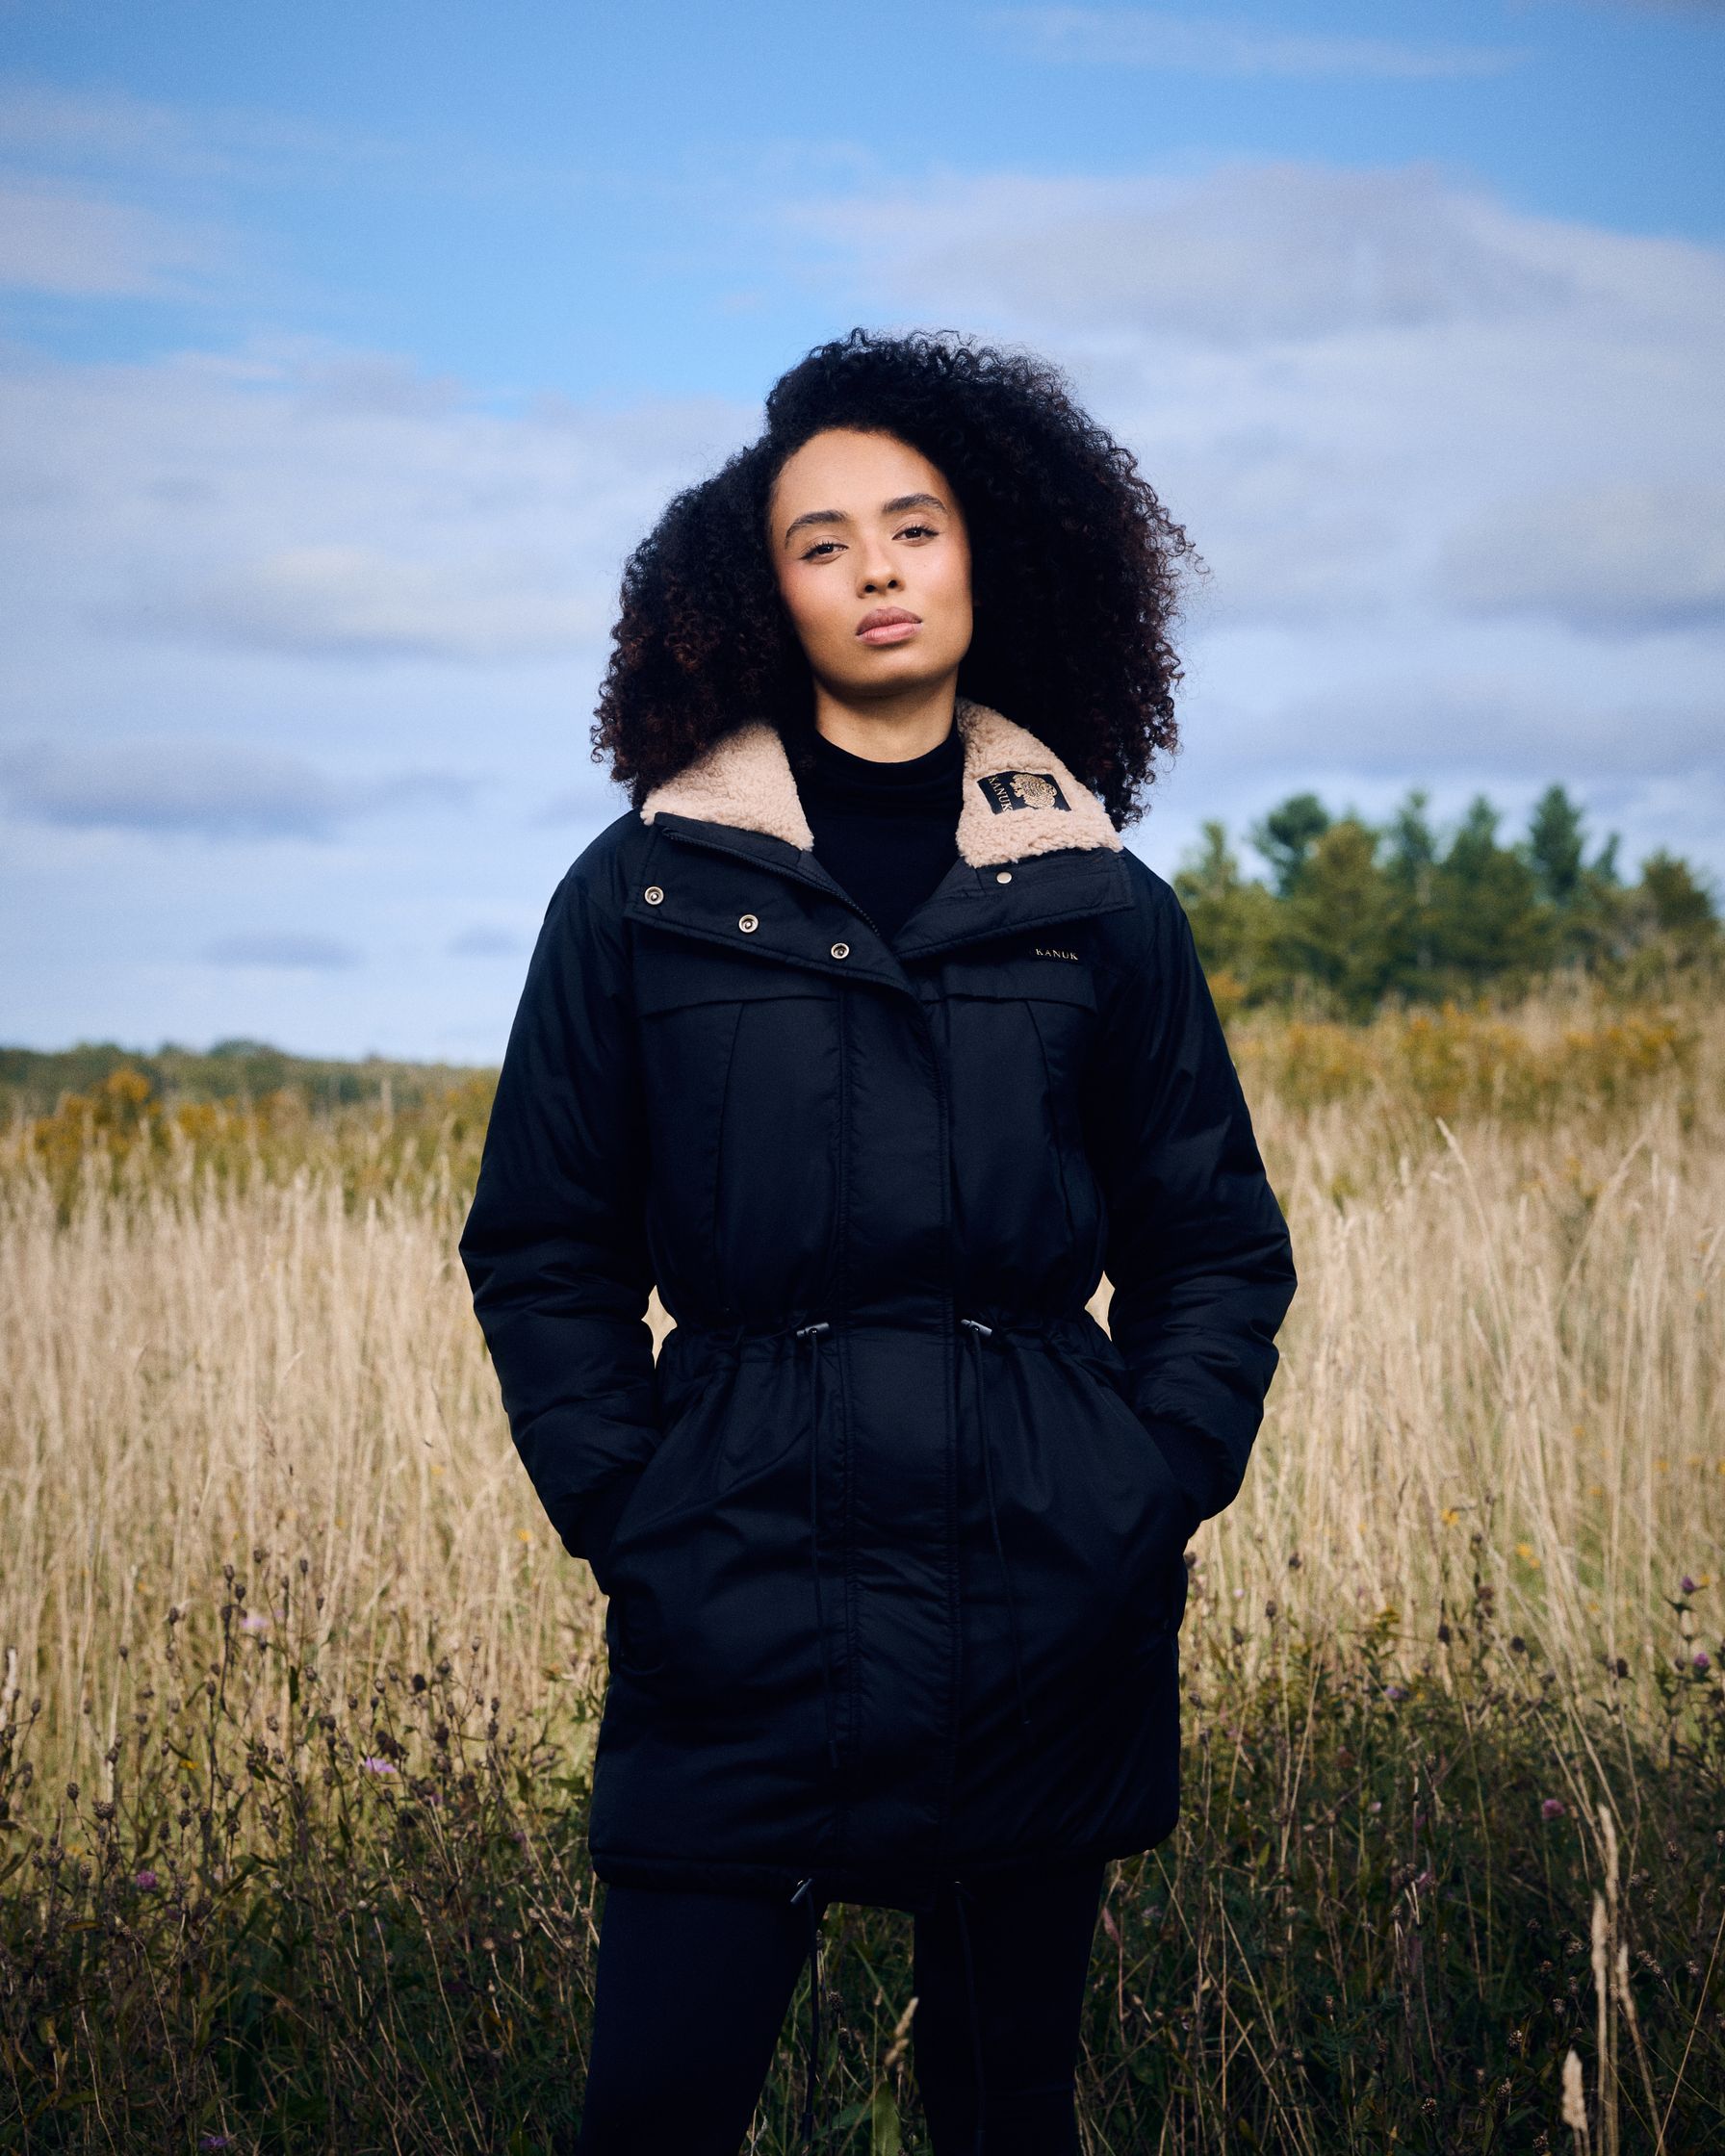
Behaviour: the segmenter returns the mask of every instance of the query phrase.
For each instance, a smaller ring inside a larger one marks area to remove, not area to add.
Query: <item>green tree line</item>
[[[1414,789],[1385,824],[1374,824],[1353,810],[1333,816],[1315,793],[1295,794],[1250,828],[1248,837],[1269,872],[1263,878],[1245,871],[1223,822],[1211,821],[1173,877],[1213,986],[1223,1008],[1306,998],[1349,1016],[1363,1016],[1387,1000],[1425,1001],[1520,991],[1541,977],[1566,969],[1586,971],[1628,992],[1654,991],[1717,967],[1725,954],[1715,892],[1688,861],[1662,849],[1644,859],[1634,882],[1620,873],[1617,836],[1592,847],[1583,811],[1560,784],[1541,796],[1520,839],[1502,837],[1503,813],[1482,794],[1447,832],[1433,826],[1427,793]]]

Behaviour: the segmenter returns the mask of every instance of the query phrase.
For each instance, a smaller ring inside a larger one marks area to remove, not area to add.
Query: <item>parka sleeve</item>
[[[1133,1405],[1194,1502],[1196,1522],[1223,1510],[1238,1494],[1278,1357],[1274,1340],[1297,1287],[1290,1237],[1262,1163],[1246,1102],[1184,912],[1170,886],[1134,861],[1147,886],[1146,938],[1140,961],[1113,988],[1094,1072],[1090,1113],[1093,1155],[1109,1219],[1104,1270],[1111,1286],[1108,1327],[1128,1367]]]
[[[569,1551],[591,1563],[602,1587],[610,1529],[657,1441],[653,1342],[644,1315],[653,1281],[645,1229],[646,1139],[620,915],[606,900],[605,864],[595,843],[566,874],[548,907],[508,1039],[476,1189],[458,1246],[518,1451],[548,1516]]]

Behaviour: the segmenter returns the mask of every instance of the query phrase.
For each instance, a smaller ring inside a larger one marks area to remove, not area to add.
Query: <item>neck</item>
[[[852,754],[881,762],[903,761],[926,754],[945,739],[954,727],[957,672],[940,680],[860,703],[843,700],[816,679],[814,685],[814,731]]]

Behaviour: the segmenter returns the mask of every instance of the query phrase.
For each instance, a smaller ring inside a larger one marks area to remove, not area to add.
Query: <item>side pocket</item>
[[[1142,1571],[1135,1567],[1139,1597],[1139,1645],[1144,1648],[1176,1630],[1182,1621],[1189,1579],[1183,1556],[1198,1509],[1164,1451],[1135,1410],[1116,1371],[1105,1358],[1051,1337],[1054,1352],[1093,1390],[1143,1465],[1143,1482],[1153,1509],[1146,1516],[1156,1521],[1151,1547],[1145,1551]]]
[[[1100,1355],[1055,1341],[1056,1350],[1076,1368],[1114,1394],[1133,1421],[1170,1485],[1179,1493],[1186,1508],[1185,1540],[1189,1540],[1205,1516],[1199,1502],[1152,1426],[1139,1413],[1130,1397],[1123,1362],[1119,1365]]]
[[[641,1500],[643,1484],[657,1492],[662,1484],[690,1478],[694,1470],[686,1458],[688,1434],[706,1423],[706,1410],[729,1375],[735,1372],[737,1359],[734,1350],[717,1349],[699,1360],[687,1373],[674,1371],[661,1374],[657,1394],[660,1426],[659,1441],[615,1522],[607,1552],[614,1572],[616,1555],[624,1550],[641,1521],[653,1517],[656,1503],[663,1511],[666,1500],[650,1494],[644,1510]],[[660,1348],[660,1365],[668,1349]],[[670,1501],[673,1509],[681,1501],[674,1497]]]

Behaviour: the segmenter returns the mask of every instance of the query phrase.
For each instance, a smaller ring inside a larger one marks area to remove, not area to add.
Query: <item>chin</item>
[[[836,686],[848,694],[864,696],[887,691],[894,693],[921,688],[931,688],[951,677],[963,654],[947,659],[933,659],[925,650],[913,654],[903,651],[890,654],[900,662],[849,669],[833,677]]]

